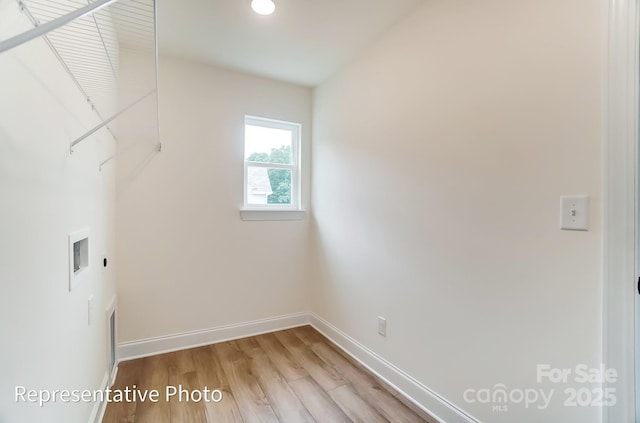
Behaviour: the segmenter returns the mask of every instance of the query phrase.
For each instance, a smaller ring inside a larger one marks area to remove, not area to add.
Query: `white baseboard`
[[[88,422],[91,423],[101,423],[106,409],[106,402],[95,402],[90,415]],[[104,391],[107,389],[110,379],[108,372],[105,372],[103,379],[100,386],[100,390]]]
[[[304,312],[272,318],[258,320],[236,324],[228,325],[202,330],[128,342],[118,344],[117,349],[118,361],[123,361],[196,347],[236,339],[277,331],[309,324],[309,313]]]
[[[118,370],[118,363],[116,363],[113,367],[110,378],[109,377],[108,387],[112,387],[114,384],[117,376]]]
[[[118,344],[117,349],[118,362],[232,340],[310,324],[339,347],[419,407],[442,423],[480,423],[479,421],[405,372],[395,366],[314,313],[304,312],[299,313],[196,331]],[[101,417],[104,412],[102,405],[98,405],[91,417]],[[105,376],[104,386],[108,383],[108,375]]]
[[[417,380],[326,321],[314,313],[309,313],[309,320],[311,325],[351,356],[419,407],[442,423],[479,423],[479,421],[427,387]]]

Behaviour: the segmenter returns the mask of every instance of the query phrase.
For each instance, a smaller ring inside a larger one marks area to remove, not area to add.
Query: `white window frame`
[[[258,126],[276,129],[282,129],[291,131],[292,135],[292,164],[276,164],[260,162],[250,162],[244,159],[243,203],[243,207],[241,215],[244,220],[297,220],[301,218],[299,214],[282,215],[271,213],[250,213],[253,212],[272,212],[281,211],[292,212],[301,211],[301,184],[300,180],[301,146],[302,125],[298,123],[284,121],[249,115],[245,115],[243,133],[247,125]],[[291,171],[291,204],[286,205],[282,204],[268,204],[264,205],[248,204],[248,194],[247,190],[248,176],[248,166],[257,167],[287,169]],[[245,139],[243,135],[243,144],[245,143]]]

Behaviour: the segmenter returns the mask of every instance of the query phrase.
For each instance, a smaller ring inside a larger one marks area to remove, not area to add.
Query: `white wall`
[[[160,57],[160,129],[163,152],[154,155],[152,145],[147,144],[121,156],[118,161],[117,237],[118,285],[120,315],[119,340],[123,342],[210,328],[308,310],[307,250],[309,221],[242,222],[239,213],[243,197],[243,135],[245,114],[297,122],[303,124],[303,146],[305,157],[303,183],[308,189],[311,89],[305,88],[167,57]],[[124,56],[121,60],[123,67],[137,67],[134,58]],[[136,136],[123,136],[123,144],[136,140]],[[309,205],[306,188],[302,205]],[[139,120],[134,112],[128,119]]]
[[[104,375],[106,363],[104,308],[114,293],[113,272],[118,269],[120,341],[132,341],[313,309],[316,313],[479,419],[494,422],[598,422],[599,409],[562,407],[564,385],[536,385],[536,364],[570,367],[583,363],[594,366],[601,361],[601,224],[600,171],[603,124],[606,2],[598,0],[537,1],[490,0],[478,3],[452,0],[431,1],[314,93],[313,223],[301,222],[241,222],[238,211],[242,203],[242,127],[245,114],[302,122],[306,187],[309,183],[312,94],[308,89],[163,56],[160,68],[162,154],[154,153],[154,128],[146,123],[154,108],[146,103],[118,123],[121,146],[139,143],[117,160],[118,198],[114,211],[113,163],[98,172],[98,162],[112,152],[113,143],[103,135],[85,141],[69,157],[68,142],[97,121],[42,41],[0,55],[0,190],[2,194],[0,260],[4,293],[0,298],[0,338],[6,346],[0,354],[0,421],[86,421],[92,405],[51,404],[43,408],[13,402],[13,387],[97,389]],[[485,405],[464,403],[462,395],[466,388],[490,388],[499,382],[511,387],[557,389],[550,409],[542,412],[513,405],[508,413],[494,413]],[[94,271],[90,280],[68,293],[68,232],[91,227]],[[563,194],[591,194],[592,227],[589,232],[558,231],[558,197]],[[123,84],[121,98],[129,98],[132,81],[149,81],[148,67],[127,56],[121,63],[133,79]],[[96,298],[96,322],[86,326],[86,300],[92,293]],[[376,335],[376,315],[388,318],[388,337]],[[2,18],[18,12],[14,2],[0,1]],[[102,252],[115,259],[106,273],[97,267]],[[307,188],[302,206],[310,206]],[[313,264],[308,266],[310,240]]]
[[[113,141],[101,131],[77,146],[73,155],[69,154],[69,143],[97,123],[97,118],[42,40],[39,39],[0,55],[0,283],[2,287],[0,304],[0,422],[87,422],[94,404],[50,403],[41,408],[36,404],[15,403],[15,386],[23,386],[29,389],[99,389],[107,371],[107,358],[105,309],[115,293],[114,268],[103,270],[101,264],[103,252],[109,257],[114,255],[115,168],[107,166],[100,173],[97,165],[113,151]],[[90,277],[70,292],[68,236],[70,232],[89,227],[90,231]],[[0,4],[0,40],[32,27],[13,2],[2,0]],[[94,295],[93,323],[88,325],[87,299]]]
[[[315,281],[310,285],[313,311],[475,417],[489,422],[598,422],[601,411],[596,407],[563,407],[565,385],[536,384],[536,365],[547,363],[557,367],[594,366],[601,362],[601,175],[607,2],[602,0],[482,1],[427,1],[422,9],[396,27],[349,66],[315,90],[312,189]],[[493,413],[489,405],[465,403],[462,393],[469,388],[491,388],[500,382],[511,388],[557,389],[549,409],[543,411],[510,404],[508,413]],[[591,231],[571,232],[558,230],[559,197],[564,194],[591,195]],[[388,318],[388,337],[376,334],[376,315]]]

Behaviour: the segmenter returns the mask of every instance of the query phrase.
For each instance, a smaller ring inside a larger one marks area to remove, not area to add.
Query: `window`
[[[245,116],[244,197],[244,208],[255,210],[300,210],[300,200],[299,163],[301,124],[293,123],[249,116]]]

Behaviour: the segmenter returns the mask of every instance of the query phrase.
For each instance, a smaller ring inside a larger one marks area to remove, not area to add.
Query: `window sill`
[[[243,221],[284,221],[303,220],[306,214],[306,210],[276,210],[260,209],[258,210],[254,209],[252,210],[240,210],[240,216]]]

